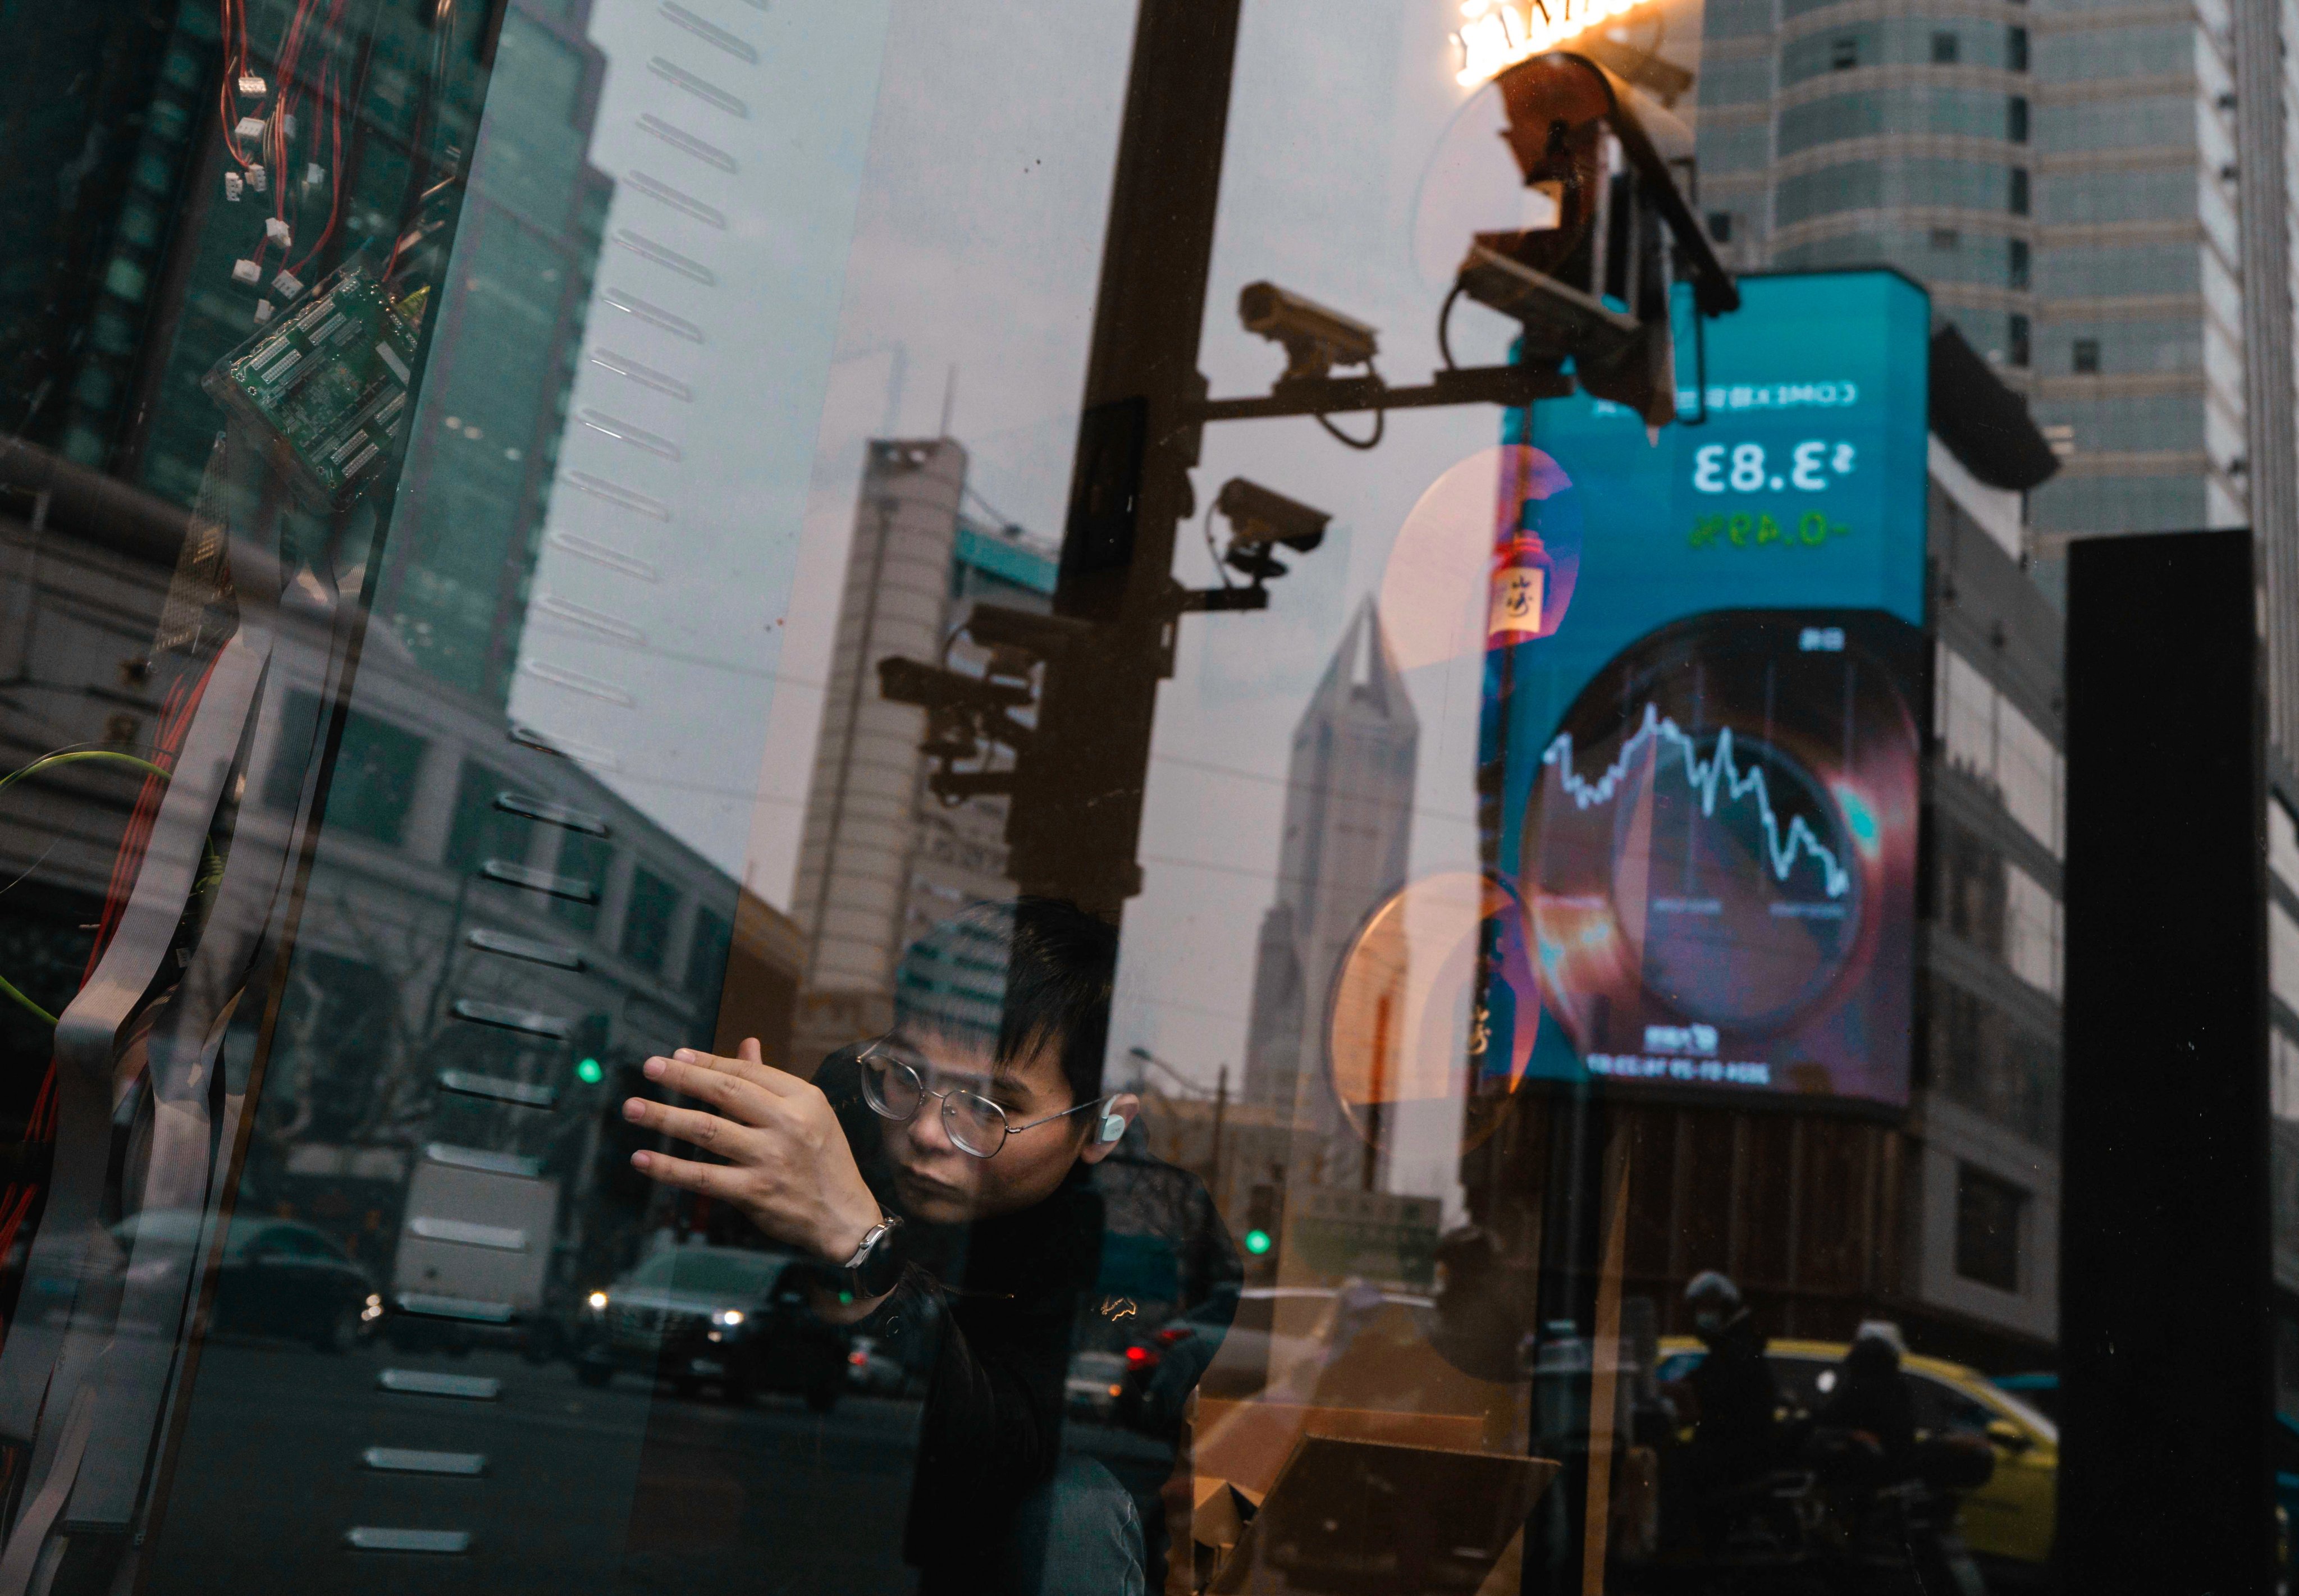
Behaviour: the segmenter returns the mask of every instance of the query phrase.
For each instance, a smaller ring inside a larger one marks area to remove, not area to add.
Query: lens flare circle
[[[1456,1101],[1465,1103],[1464,1149],[1483,1141],[1530,1065],[1540,1011],[1523,906],[1514,885],[1490,874],[1452,870],[1423,877],[1395,893],[1365,922],[1339,968],[1329,1016],[1328,1056],[1332,1089],[1350,1123],[1369,1144],[1385,1147],[1401,1112]]]

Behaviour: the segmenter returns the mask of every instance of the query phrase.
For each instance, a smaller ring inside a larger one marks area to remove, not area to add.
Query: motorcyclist
[[[1766,1342],[1732,1280],[1718,1271],[1703,1271],[1687,1285],[1684,1301],[1706,1353],[1686,1377],[1697,1409],[1694,1433],[1683,1461],[1683,1477],[1695,1502],[1695,1517],[1702,1539],[1714,1541],[1728,1527],[1739,1497],[1771,1470],[1776,1461],[1778,1390],[1765,1351]]]
[[[1916,1442],[1914,1399],[1901,1368],[1903,1349],[1897,1327],[1881,1320],[1861,1325],[1847,1354],[1836,1369],[1834,1384],[1816,1416],[1816,1436],[1828,1448],[1845,1483],[1870,1491],[1899,1483],[1914,1474]]]

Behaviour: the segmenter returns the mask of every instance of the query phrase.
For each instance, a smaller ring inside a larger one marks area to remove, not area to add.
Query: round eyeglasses
[[[929,1096],[940,1099],[942,1126],[954,1146],[972,1157],[986,1160],[995,1155],[1010,1135],[1100,1107],[1110,1099],[1096,1099],[1020,1125],[1012,1125],[1001,1105],[979,1093],[950,1085],[938,1089],[927,1084],[939,1073],[884,1038],[867,1045],[858,1058],[863,1094],[871,1110],[884,1118],[901,1123],[913,1119]]]

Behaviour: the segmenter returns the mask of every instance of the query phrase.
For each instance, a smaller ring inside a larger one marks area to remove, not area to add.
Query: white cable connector
[[[290,227],[284,220],[275,216],[265,219],[264,226],[267,240],[286,249],[290,245],[292,237]]]
[[[316,187],[326,182],[326,170],[320,165],[314,162],[307,164],[303,180],[306,187]]]
[[[237,124],[235,130],[236,137],[244,140],[251,140],[260,137],[265,130],[265,124],[261,118],[251,116],[243,116]]]
[[[224,193],[228,202],[237,203],[242,200],[245,179],[237,172],[228,172],[224,175]]]
[[[253,318],[255,323],[259,326],[268,322],[274,315],[274,308],[270,299],[258,300],[254,308]]]
[[[237,89],[240,95],[254,97],[261,97],[269,90],[266,81],[261,75],[243,74],[237,78]]]
[[[251,163],[247,169],[245,176],[248,187],[260,195],[268,191],[268,175],[261,163]]]
[[[272,287],[284,299],[293,299],[303,291],[303,284],[289,271],[283,269],[272,278]]]
[[[234,262],[230,271],[235,281],[252,286],[261,282],[261,272],[257,263],[253,259],[241,259]]]

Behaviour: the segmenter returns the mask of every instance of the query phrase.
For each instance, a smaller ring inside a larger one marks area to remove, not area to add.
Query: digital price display
[[[1526,903],[1542,1018],[1529,1075],[1675,1090],[1816,1093],[1899,1105],[1908,1099],[1921,737],[1929,298],[1915,284],[1891,272],[1764,275],[1742,279],[1743,309],[1695,328],[1686,303],[1676,319],[1680,422],[1654,433],[1622,407],[1581,395],[1513,412],[1503,442],[1530,445],[1568,486],[1541,503],[1535,519],[1578,542],[1573,606],[1554,636],[1515,644],[1493,682],[1487,751],[1502,763],[1500,863]]]

